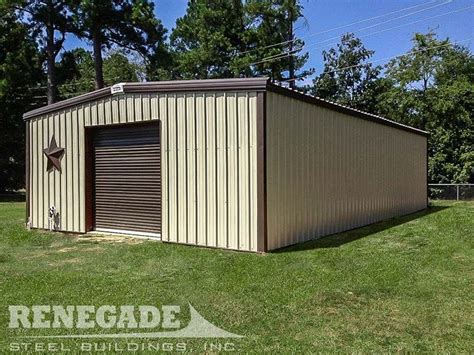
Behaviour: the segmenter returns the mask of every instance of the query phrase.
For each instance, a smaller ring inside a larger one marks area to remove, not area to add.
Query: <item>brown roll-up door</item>
[[[114,230],[152,233],[156,234],[161,233],[161,188],[160,135],[158,122],[136,126],[108,127],[95,130],[94,135],[95,206],[95,230]]]

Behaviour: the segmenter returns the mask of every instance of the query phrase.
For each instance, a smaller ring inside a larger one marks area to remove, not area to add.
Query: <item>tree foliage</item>
[[[92,44],[95,70],[95,89],[104,87],[103,60],[102,56],[105,49],[110,49],[114,46],[138,52],[146,58],[150,57],[155,59],[155,64],[160,63],[156,58],[157,54],[166,54],[165,37],[166,31],[160,21],[154,16],[154,4],[147,0],[103,0],[99,1],[91,0],[72,0],[73,6],[74,31],[77,36],[86,40]]]
[[[6,8],[0,8],[0,123],[0,192],[18,189],[24,186],[24,137],[25,127],[22,116],[25,110],[33,109],[41,103],[35,96],[41,96],[41,92],[31,88],[45,83],[43,73],[41,69],[41,56],[34,41],[25,25],[18,21],[16,14]]]
[[[386,76],[391,88],[381,95],[379,109],[387,116],[400,122],[427,130],[431,133],[429,141],[429,179],[433,182],[465,182],[474,180],[474,122],[473,118],[474,106],[474,58],[466,48],[453,44],[448,40],[439,40],[433,31],[426,34],[415,34],[413,41],[413,48],[405,55],[391,61],[386,67]]]
[[[18,1],[12,0],[5,0],[3,4],[6,8],[17,10],[18,19],[22,19],[29,27],[31,31],[31,37],[36,39],[41,48],[44,55],[46,63],[47,85],[47,94],[48,104],[54,103],[57,99],[56,58],[61,50],[66,37],[66,33],[71,31],[72,22],[71,19],[68,0],[22,0]]]
[[[95,76],[94,61],[92,53],[82,48],[78,48],[71,51],[64,52],[58,65],[59,92],[61,97],[66,98],[89,92],[94,90],[94,80]],[[120,51],[110,51],[103,62],[103,70],[104,84],[108,86],[122,82],[136,82],[144,69],[137,64],[132,62],[126,54]]]
[[[370,60],[375,52],[366,48],[360,39],[356,37],[351,33],[346,33],[341,38],[341,40],[337,47],[323,52],[324,68],[322,73],[314,79],[313,84],[312,93],[316,96],[346,105],[355,108],[375,113],[376,109],[378,95],[383,88],[383,82],[380,78],[381,66],[373,66]]]
[[[408,53],[391,60],[385,67],[383,77],[381,67],[374,67],[370,61],[374,52],[365,48],[361,40],[350,34],[343,35],[338,46],[322,53],[325,64],[323,71],[314,81],[311,90],[314,95],[355,108],[382,115],[399,122],[425,130],[430,131],[429,146],[429,180],[433,182],[472,182],[474,178],[474,124],[472,114],[474,107],[474,67],[472,54],[465,48],[451,43],[448,39],[440,40],[432,30],[426,34],[415,34],[413,38],[413,47]]]
[[[275,0],[271,1],[249,0],[246,6],[250,24],[247,35],[249,44],[249,50],[244,57],[243,62],[256,63],[252,65],[254,75],[270,77],[273,81],[282,81],[289,80],[290,86],[294,87],[297,81],[304,78],[312,73],[314,69],[302,70],[309,58],[309,53],[302,53],[304,42],[296,37],[294,33],[294,25],[298,20],[303,19],[303,7],[300,1],[290,0]]]
[[[174,77],[193,79],[259,76],[268,76],[273,80],[286,80],[291,70],[295,79],[305,76],[309,72],[295,73],[302,68],[308,58],[308,54],[298,55],[302,51],[303,41],[294,38],[293,24],[302,17],[302,8],[296,0],[250,0],[243,2],[239,0],[196,0],[188,2],[186,14],[177,20],[176,28],[171,35],[171,43],[175,60]]]
[[[189,79],[221,78],[239,76],[239,71],[233,64],[233,58],[239,49],[245,48],[244,35],[245,30],[243,6],[240,0],[198,0],[189,1],[185,15],[177,20],[176,27],[171,35],[171,44],[173,49],[175,61],[175,71],[174,76]]]

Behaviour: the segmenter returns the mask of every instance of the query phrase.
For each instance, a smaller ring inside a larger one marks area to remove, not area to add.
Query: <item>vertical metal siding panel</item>
[[[54,200],[54,204],[60,214],[60,219],[62,213],[61,210],[61,173],[54,168],[54,185],[53,190]],[[60,138],[60,131],[59,127],[60,121],[60,117],[59,113],[54,114],[53,127],[53,132],[57,143],[60,148],[61,146],[59,142]],[[59,227],[61,230],[61,224],[59,219]]]
[[[280,169],[275,169],[271,175],[267,174],[267,206],[271,206],[275,209],[276,213],[269,213],[267,216],[268,232],[268,247],[270,250],[278,247],[278,238],[285,233],[285,221],[286,213],[284,209],[286,205],[285,201],[278,201],[284,199],[284,193],[282,179],[285,178]],[[275,100],[275,95],[267,95],[267,129],[266,133],[267,155],[267,166],[273,167],[277,166],[277,159],[283,160],[286,152],[286,146],[283,140],[284,135],[281,128],[282,122],[280,115],[273,114],[283,109],[279,101]],[[272,150],[267,148],[272,146]]]
[[[43,117],[39,117],[37,121],[37,150],[36,155],[38,163],[38,171],[37,192],[38,196],[37,211],[37,223],[39,228],[44,228],[44,216],[43,212],[44,206],[44,186],[45,164],[44,165],[45,159],[43,152],[44,147],[43,121]]]
[[[97,124],[100,125],[104,125],[105,123],[105,106],[103,98],[96,103],[97,109]]]
[[[111,97],[104,99],[104,110],[105,124],[109,125],[113,123],[112,120],[112,102],[113,98]]]
[[[169,186],[169,232],[168,241],[173,242],[177,242],[178,240],[177,236],[178,230],[178,216],[177,205],[178,201],[177,182],[177,141],[176,143],[177,136],[176,113],[176,97],[173,95],[169,95],[167,99],[168,128],[169,150],[168,160]]]
[[[151,115],[150,102],[151,98],[149,94],[145,94],[141,95],[141,100],[142,114],[140,120],[145,121],[147,121],[151,119]]]
[[[162,234],[161,236],[162,240],[169,241],[170,239],[169,235],[170,231],[169,220],[169,208],[170,204],[169,187],[169,154],[170,149],[169,144],[169,123],[167,111],[167,99],[166,95],[160,95],[157,100],[158,107],[156,109],[161,120],[161,155],[162,193]]]
[[[206,188],[206,113],[205,98],[204,94],[200,93],[195,96],[196,104],[196,142],[197,150],[196,163],[197,183],[196,190],[197,202],[197,243],[200,245],[207,245],[207,235],[206,231],[207,219]]]
[[[318,196],[318,198],[315,198],[313,206],[314,212],[314,220],[316,233],[316,237],[319,237],[323,235],[323,227],[322,204],[321,202],[323,190],[323,186],[322,182],[324,165],[323,154],[321,154],[322,149],[323,145],[322,146],[323,125],[324,121],[321,119],[319,127],[313,121],[310,129],[315,140],[314,141],[313,160],[315,171],[315,180],[313,181],[314,191],[313,189],[314,196]],[[314,112],[314,107],[311,107],[310,111],[311,119],[315,121]]]
[[[217,224],[216,214],[217,212],[216,205],[217,207],[216,192],[216,156],[217,152],[216,147],[216,99],[214,94],[208,94],[205,96],[206,106],[206,140],[207,144],[206,151],[206,160],[207,164],[206,169],[206,183],[207,219],[206,223],[207,227],[207,246],[217,246],[217,240],[218,236],[216,228]]]
[[[304,186],[306,186],[308,191],[304,193],[305,201],[306,219],[305,223],[306,235],[306,240],[314,238],[315,236],[313,216],[314,212],[313,202],[314,190],[314,165],[312,152],[314,145],[313,139],[310,128],[313,124],[311,121],[310,107],[306,105],[302,108],[304,109],[305,122],[304,126],[305,138],[305,151],[306,171],[304,181]]]
[[[301,141],[297,127],[299,120],[295,119],[289,130],[289,134],[284,141],[289,153],[288,162],[292,164],[293,169],[288,169],[287,182],[286,180],[287,186],[291,186],[291,184],[298,184],[296,180],[299,174],[297,161],[298,157],[297,148]],[[288,233],[286,233],[285,238],[279,245],[292,244],[296,242],[296,234],[294,230],[296,226],[296,220],[299,212],[297,209],[298,189],[293,190],[286,188],[285,200],[290,208],[286,213],[289,217],[288,224]],[[297,107],[288,105],[284,107],[285,117],[298,117],[296,113]]]
[[[44,166],[43,185],[43,194],[44,198],[43,205],[43,212],[42,216],[44,221],[43,223],[46,228],[48,228],[48,212],[50,205],[49,184],[50,176],[50,172],[46,171],[47,165],[47,158],[43,155]],[[49,143],[49,116],[45,116],[43,119],[43,148],[48,147]]]
[[[238,173],[239,171],[238,185],[239,197],[238,195],[239,207],[239,218],[237,222],[239,227],[238,241],[239,241],[238,249],[243,250],[250,250],[249,235],[250,237],[249,222],[249,168],[249,126],[248,103],[248,93],[239,93],[237,97],[238,117],[238,130],[239,134],[238,141],[238,158],[239,164]]]
[[[197,208],[196,185],[196,130],[195,124],[196,120],[195,115],[195,99],[193,94],[187,94],[185,99],[186,101],[186,110],[185,114],[187,139],[187,147],[186,151],[187,171],[186,180],[187,202],[188,238],[187,242],[191,244],[197,244],[197,223],[196,218]]]
[[[84,233],[86,230],[86,224],[85,189],[85,127],[85,120],[83,107],[79,107],[78,114],[78,123],[77,127],[78,131],[78,139],[79,153],[77,158],[78,160],[78,174],[79,172],[78,188],[79,192],[77,208],[78,210],[78,232]]]
[[[227,203],[228,207],[228,248],[234,249],[238,249],[238,210],[239,206],[238,195],[238,183],[239,179],[238,174],[238,153],[237,144],[238,134],[237,117],[236,113],[237,109],[236,104],[236,94],[232,93],[228,93],[226,99],[227,134],[227,159],[228,163],[227,178],[228,199]]]
[[[67,231],[74,231],[73,218],[73,210],[74,206],[73,201],[74,196],[73,191],[74,187],[73,186],[74,182],[73,178],[74,174],[73,163],[74,156],[73,137],[73,132],[72,117],[71,110],[67,109],[66,112],[66,139],[65,166],[67,178],[67,207],[66,211],[67,221],[66,225]]]
[[[177,190],[178,198],[177,196],[178,214],[178,232],[177,241],[181,243],[186,243],[188,238],[187,231],[187,207],[186,178],[186,125],[185,102],[185,98],[183,94],[177,94],[176,104],[177,114],[177,164],[178,168],[177,173]]]
[[[33,124],[32,126],[33,121],[28,121],[26,125],[28,132],[27,138],[28,140],[28,156],[26,157],[28,166],[27,172],[28,176],[26,178],[28,198],[28,208],[29,206],[28,215],[30,224],[30,228],[32,226],[33,212],[34,211],[32,203],[33,197],[33,193],[32,189],[33,183],[33,177],[34,173],[33,166],[33,152],[36,148],[33,144]]]
[[[127,117],[128,113],[127,108],[127,99],[125,95],[120,95],[119,97],[118,95],[119,105],[118,103],[119,109],[119,123],[126,123],[127,121]]]
[[[266,120],[272,120],[273,125],[266,125],[266,146],[271,145],[277,139],[279,122],[278,117],[273,117],[271,110],[267,109],[267,115]],[[277,214],[267,214],[267,231],[268,235],[273,234],[275,230],[279,230],[280,227],[278,222],[275,218]],[[274,203],[272,199],[278,196],[272,192],[276,185],[278,180],[278,175],[274,174],[272,178],[275,184],[267,184],[267,205]],[[265,157],[267,164],[274,159],[274,156],[278,154],[279,147],[275,146],[274,149],[266,150],[266,155]],[[266,102],[267,108],[272,107],[276,104],[273,99],[274,97],[271,95],[266,95]],[[268,238],[267,246],[270,251],[273,248],[274,238]]]
[[[309,148],[311,144],[308,135],[308,128],[311,124],[309,120],[308,110],[308,106],[302,104],[302,117],[304,117],[304,120],[302,120],[303,128],[302,130],[303,144],[302,164],[304,168],[304,172],[302,178],[302,186],[305,186],[306,188],[302,190],[303,206],[304,210],[303,217],[303,223],[304,227],[303,232],[301,236],[301,241],[307,240],[312,238],[309,219],[310,219],[311,206],[309,204],[309,200],[311,185],[310,181],[311,171],[311,162],[309,152]]]
[[[112,116],[111,120],[113,124],[115,124],[119,123],[119,100],[118,96],[115,96],[111,98],[111,116]]]
[[[251,223],[250,232],[251,230],[250,242],[252,251],[257,251],[257,175],[257,101],[257,94],[253,92],[249,94],[249,129],[250,147],[249,145],[250,153],[250,201],[251,199],[250,208],[250,225]]]
[[[77,109],[72,109],[72,130],[71,130],[73,145],[73,154],[72,158],[73,168],[73,186],[72,184],[73,192],[73,232],[79,232],[79,212],[80,208],[79,199],[79,186],[80,184],[79,179],[80,175],[79,166],[79,152],[78,129],[78,114]]]
[[[31,218],[32,222],[31,226],[38,229],[38,218],[37,214],[38,208],[38,178],[39,170],[38,165],[39,159],[37,159],[37,153],[40,149],[38,142],[38,138],[37,119],[33,119],[35,120],[30,121],[31,131],[30,137],[31,141],[31,146],[30,150],[31,156],[31,187],[30,185],[31,197],[30,204],[32,208]]]
[[[216,94],[217,114],[216,122],[217,120],[217,199],[218,203],[217,210],[217,216],[218,226],[217,230],[218,234],[218,247],[227,248],[227,170],[226,147],[226,116],[225,101],[226,99],[225,94],[218,93]]]
[[[280,138],[280,117],[273,115],[272,109],[279,110],[278,102],[274,100],[274,95],[267,95],[267,110],[266,141],[267,147],[271,146],[274,148],[266,150],[266,154],[267,166],[275,166],[274,160],[281,154],[280,148],[281,144],[277,144]],[[282,226],[282,221],[278,219],[278,215],[281,215],[280,204],[278,204],[277,213],[269,214],[267,216],[267,232],[269,236],[267,246],[269,250],[274,249],[276,238],[273,237],[281,234]],[[275,170],[272,175],[267,177],[267,206],[275,205],[275,199],[279,197],[277,191],[273,191],[280,185],[280,180],[281,174]],[[270,120],[273,124],[267,124]],[[268,181],[274,182],[269,184]]]
[[[125,122],[135,122],[135,118],[134,99],[133,94],[130,94],[125,96],[126,102],[126,109]]]
[[[92,104],[88,103],[84,105],[85,124],[86,126],[90,126],[91,124],[91,111],[90,107],[91,105]],[[62,119],[63,124],[64,123],[64,119]],[[62,111],[62,115],[64,112],[65,111]]]
[[[61,161],[61,165],[62,171],[60,175],[60,186],[61,184],[60,193],[60,216],[61,230],[66,230],[67,218],[67,182],[66,178],[67,174],[66,159],[68,152],[65,150],[63,157]],[[60,126],[59,139],[58,143],[60,147],[66,148],[66,139],[67,135],[66,126],[66,116],[64,111],[61,111],[60,118]]]
[[[98,123],[98,111],[97,102],[95,101],[90,104],[91,122],[90,121],[91,126],[96,126]]]
[[[150,119],[156,119],[163,118],[160,116],[159,105],[159,96],[156,94],[152,94],[154,95],[149,95],[150,115]]]
[[[140,94],[135,94],[134,97],[134,120],[135,122],[142,121],[143,119],[142,97],[142,95]]]

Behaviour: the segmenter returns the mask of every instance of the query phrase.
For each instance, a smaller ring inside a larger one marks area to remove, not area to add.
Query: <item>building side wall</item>
[[[266,138],[267,226],[268,249],[271,250],[365,225],[393,217],[408,214],[427,207],[427,141],[426,137],[324,108],[273,92],[267,92]]]
[[[213,93],[124,94],[102,99],[31,119],[26,125],[29,132],[30,154],[29,215],[32,228],[48,229],[48,208],[55,205],[60,215],[59,227],[61,231],[86,233],[85,160],[85,127],[130,123],[161,119],[162,202],[162,239],[166,241],[252,251],[257,251],[257,171],[256,92],[219,92]],[[53,134],[59,146],[66,148],[61,163],[62,171],[46,171],[47,160],[42,150],[48,146]]]

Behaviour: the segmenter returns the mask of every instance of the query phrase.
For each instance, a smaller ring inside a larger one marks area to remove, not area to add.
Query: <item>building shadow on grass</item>
[[[297,244],[272,251],[272,253],[282,253],[307,250],[325,248],[336,248],[340,246],[391,228],[440,211],[450,207],[448,206],[433,206],[424,210],[400,217],[397,217],[376,223],[343,232],[322,237],[318,239],[308,241],[303,243]]]

